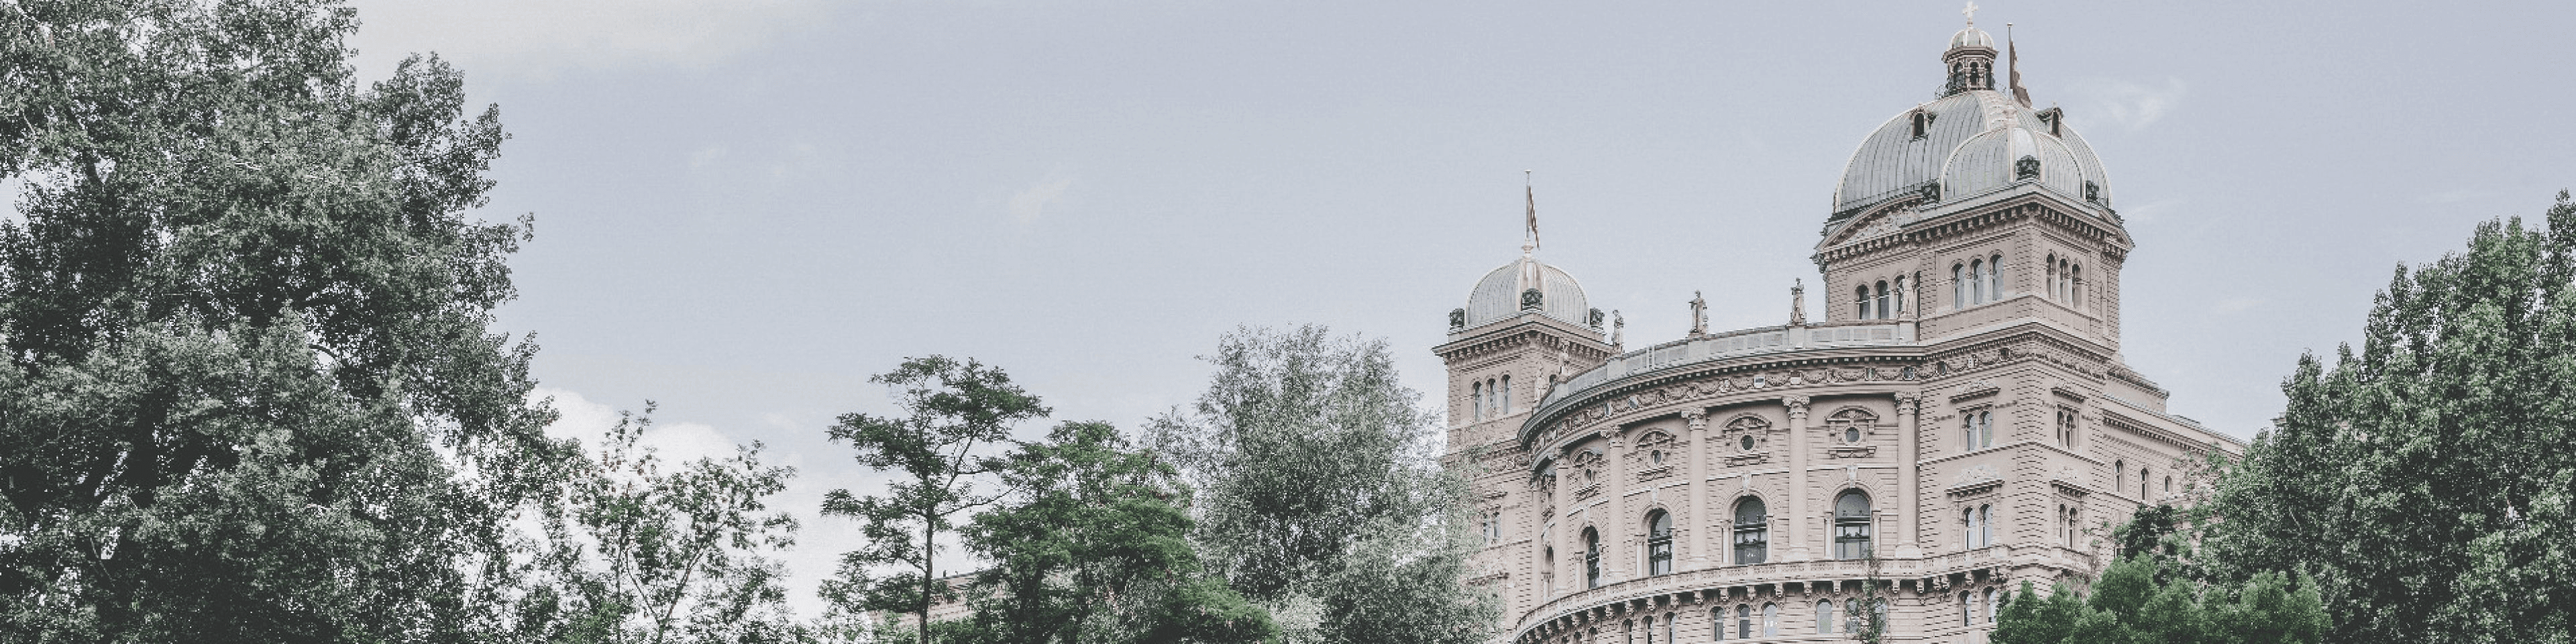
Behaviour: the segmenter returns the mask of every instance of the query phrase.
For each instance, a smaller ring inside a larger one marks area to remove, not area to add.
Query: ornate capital
[[[1789,413],[1794,416],[1803,416],[1807,414],[1811,398],[1803,395],[1784,396],[1781,400],[1789,409]]]
[[[1899,415],[1904,416],[1911,416],[1919,413],[1920,395],[1912,393],[1897,393],[1896,398],[1896,404]]]
[[[1689,431],[1696,432],[1706,429],[1707,424],[1705,408],[1693,408],[1682,413],[1682,418],[1686,421]]]

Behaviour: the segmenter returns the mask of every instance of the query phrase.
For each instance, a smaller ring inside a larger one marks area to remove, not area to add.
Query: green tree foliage
[[[2327,619],[2314,584],[2280,574],[2264,573],[2239,586],[2206,585],[2163,572],[2164,565],[2154,556],[2132,556],[2114,563],[2094,584],[2090,598],[2081,598],[2062,584],[2043,597],[2026,581],[1999,612],[1989,644],[2307,644],[2321,642]]]
[[[2478,225],[2466,250],[2411,271],[2402,266],[2371,308],[2359,352],[2342,346],[2331,361],[2305,355],[2284,385],[2288,408],[2240,461],[2226,464],[2212,499],[2198,506],[2208,576],[2232,580],[2299,571],[2314,575],[2335,624],[2327,639],[2340,642],[2570,642],[2576,633],[2576,525],[2576,415],[2576,207],[2562,191],[2539,229],[2516,219]]]
[[[1210,361],[1217,371],[1192,411],[1158,418],[1151,433],[1158,449],[1177,458],[1198,488],[1199,539],[1213,567],[1237,592],[1272,607],[1290,641],[1345,642],[1476,642],[1488,636],[1497,612],[1495,598],[1465,586],[1467,556],[1475,546],[1463,513],[1464,479],[1442,469],[1428,453],[1436,415],[1418,407],[1419,394],[1401,385],[1384,341],[1334,337],[1324,328],[1309,326],[1283,331],[1244,328],[1223,338]]]
[[[931,604],[951,597],[950,587],[939,581],[935,561],[942,534],[954,534],[960,513],[994,504],[1002,495],[978,487],[979,480],[1007,464],[982,449],[1009,440],[1012,424],[1048,414],[1038,398],[1023,391],[1001,369],[940,356],[907,359],[894,370],[871,379],[890,388],[905,416],[884,417],[862,413],[844,414],[828,432],[833,440],[851,444],[860,465],[898,475],[882,496],[858,496],[843,488],[827,493],[822,513],[859,518],[869,547],[843,554],[839,574],[821,587],[827,599],[853,613],[888,611],[911,613],[926,621]],[[929,642],[933,629],[921,629],[918,641]],[[883,573],[891,565],[897,572]]]
[[[0,5],[0,176],[24,183],[13,204],[24,219],[0,223],[0,447],[0,641],[463,641],[506,628],[516,568],[508,562],[507,513],[561,481],[574,450],[540,432],[552,413],[529,402],[531,345],[491,332],[491,310],[515,295],[504,260],[528,235],[527,221],[488,224],[471,216],[493,184],[485,175],[504,138],[495,109],[467,112],[460,73],[434,58],[406,60],[391,78],[364,88],[352,79],[344,38],[358,25],[353,13],[325,0],[21,0]]]
[[[624,413],[585,466],[562,489],[566,498],[542,507],[543,542],[530,545],[540,553],[535,564],[537,596],[520,607],[524,629],[546,641],[657,644],[668,642],[771,642],[798,639],[805,633],[785,608],[782,565],[764,556],[792,546],[797,523],[785,513],[766,513],[767,499],[782,491],[793,470],[761,464],[759,443],[737,447],[737,455],[727,459],[700,458],[668,472],[656,451],[640,443],[651,426],[651,402],[643,415]]]
[[[1008,456],[1000,476],[1013,491],[1008,502],[976,516],[963,534],[966,547],[992,565],[977,575],[975,628],[979,640],[1017,644],[1144,642],[1257,642],[1277,636],[1268,614],[1233,592],[1221,579],[1205,573],[1189,535],[1194,523],[1184,506],[1190,493],[1170,464],[1128,444],[1111,425],[1094,422],[1067,422],[1051,431],[1047,441],[1023,445]]]

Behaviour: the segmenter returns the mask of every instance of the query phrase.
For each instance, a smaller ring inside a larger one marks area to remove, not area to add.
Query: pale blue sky
[[[1692,290],[1705,291],[1716,329],[1781,323],[1791,280],[1815,277],[1809,257],[1835,181],[1859,140],[1886,119],[1932,97],[1943,74],[1936,57],[1961,20],[1956,3],[902,2],[599,0],[360,1],[364,71],[379,77],[401,51],[437,50],[462,65],[477,101],[498,102],[510,131],[490,216],[535,212],[539,238],[513,263],[524,297],[502,312],[506,329],[540,333],[539,375],[583,422],[657,398],[675,451],[761,439],[807,474],[785,501],[807,514],[823,488],[870,484],[821,432],[837,412],[886,409],[867,377],[915,354],[970,356],[1006,368],[1068,419],[1105,419],[1126,427],[1195,395],[1207,372],[1194,358],[1234,325],[1315,323],[1389,339],[1415,388],[1436,393],[1441,365],[1428,351],[1475,279],[1518,252],[1522,170],[1535,170],[1547,259],[1580,278],[1596,307],[1625,311],[1632,347],[1679,336]],[[2423,263],[2460,246],[2477,220],[2537,213],[2576,178],[2576,54],[2566,45],[2571,3],[1992,3],[1977,18],[1993,33],[2012,21],[2035,102],[2060,105],[2101,154],[2136,247],[2125,272],[2126,359],[2174,392],[2172,410],[2242,437],[2265,426],[2296,355],[2355,338],[2371,298],[2398,262]],[[814,521],[795,556],[798,600],[849,541],[846,523]]]

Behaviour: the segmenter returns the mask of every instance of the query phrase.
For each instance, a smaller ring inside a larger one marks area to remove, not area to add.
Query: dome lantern
[[[1941,58],[1948,67],[1948,78],[1941,95],[1947,96],[1966,91],[1994,89],[1993,63],[1997,54],[1991,35],[1974,26],[1974,12],[1979,8],[1971,1],[1961,12],[1967,16],[1967,25],[1952,37],[1949,46]]]

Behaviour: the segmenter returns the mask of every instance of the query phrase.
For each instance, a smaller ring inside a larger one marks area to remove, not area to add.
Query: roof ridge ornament
[[[1969,1],[1965,5],[1962,11],[1966,18],[1966,24],[1969,28],[1974,26],[1974,14],[1979,8],[1973,1]]]

